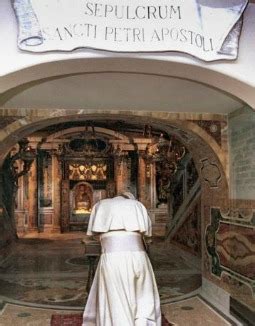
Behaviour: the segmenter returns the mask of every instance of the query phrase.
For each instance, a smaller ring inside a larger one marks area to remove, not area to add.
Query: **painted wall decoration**
[[[224,0],[218,8],[213,1],[187,0],[160,0],[160,6],[157,0],[141,0],[137,1],[127,0],[120,1],[116,0],[101,1],[95,0],[73,0],[70,6],[70,0],[13,0],[13,5],[19,25],[18,45],[20,49],[34,52],[57,51],[55,50],[70,51],[81,47],[120,52],[146,52],[175,51],[187,53],[206,61],[237,58],[239,40],[242,24],[242,16],[249,0],[230,1]]]
[[[247,223],[245,224],[233,224],[233,220],[229,221],[223,218],[218,208],[211,208],[211,222],[206,229],[206,243],[207,251],[211,259],[211,273],[218,277],[222,278],[226,274],[230,276],[234,279],[249,286],[254,296],[255,296],[255,239],[254,234],[255,230],[255,226]]]

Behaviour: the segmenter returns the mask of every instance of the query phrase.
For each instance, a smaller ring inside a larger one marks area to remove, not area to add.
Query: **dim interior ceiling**
[[[130,110],[163,111],[175,112],[218,113],[227,114],[244,106],[243,102],[229,95],[211,87],[193,81],[164,76],[129,73],[108,73],[96,73],[65,76],[56,79],[44,80],[40,82],[24,85],[8,93],[2,106],[8,108],[33,108],[44,109],[48,108],[79,109],[107,109]]]

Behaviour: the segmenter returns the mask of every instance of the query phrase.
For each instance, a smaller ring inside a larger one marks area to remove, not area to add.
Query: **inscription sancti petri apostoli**
[[[212,6],[212,1],[184,0],[139,0],[135,1],[131,0],[71,0],[13,0],[13,5],[19,25],[18,45],[20,49],[34,52],[57,51],[71,51],[78,48],[91,48],[101,50],[120,52],[151,52],[176,51],[190,54],[206,61],[222,59],[236,59],[238,50],[238,44],[242,23],[242,16],[248,1],[244,0],[223,1],[220,7]]]

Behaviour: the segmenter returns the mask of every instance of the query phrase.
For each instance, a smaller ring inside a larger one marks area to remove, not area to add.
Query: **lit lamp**
[[[150,164],[157,163],[159,169],[161,170],[162,168],[167,171],[168,176],[175,174],[177,170],[178,163],[184,156],[186,152],[184,147],[172,136],[169,140],[165,138],[163,133],[161,133],[158,139],[154,138],[154,141],[150,144],[147,145],[146,149],[143,153],[142,156],[145,160],[148,167],[146,167],[146,171],[149,171]],[[149,173],[146,173],[147,176],[150,177]]]

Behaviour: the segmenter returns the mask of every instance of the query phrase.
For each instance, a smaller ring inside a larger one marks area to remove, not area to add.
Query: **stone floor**
[[[175,326],[224,326],[235,325],[228,321],[215,311],[201,299],[196,296],[191,298],[174,303],[166,304],[162,306],[162,310],[167,320],[171,321]],[[50,326],[50,322],[52,314],[57,314],[81,313],[82,311],[63,310],[47,309],[27,307],[11,304],[6,304],[0,316],[0,326]]]
[[[50,318],[53,313],[59,313],[82,312],[86,299],[86,283],[88,272],[88,262],[84,257],[84,249],[81,241],[84,237],[84,233],[77,232],[61,235],[47,235],[43,234],[31,235],[19,240],[12,247],[8,256],[0,262],[0,326],[24,325],[43,326],[50,325]],[[209,307],[206,303],[196,296],[201,283],[200,261],[171,246],[166,247],[165,243],[159,240],[155,240],[151,248],[151,255],[159,290],[163,310],[168,320],[173,322],[177,325],[231,325]],[[188,299],[184,298],[194,296]]]

